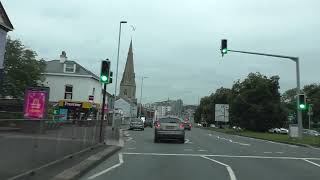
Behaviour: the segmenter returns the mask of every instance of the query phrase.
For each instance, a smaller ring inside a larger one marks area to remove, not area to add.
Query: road
[[[83,176],[80,180],[86,180],[90,179],[97,180],[140,179],[161,180],[165,179],[202,180],[210,180],[214,179],[223,180],[287,180],[311,180],[320,179],[320,149],[316,149],[284,144],[225,134],[203,129],[194,128],[190,131],[186,131],[186,140],[185,144],[180,144],[172,142],[153,143],[154,130],[146,127],[145,131],[125,131],[125,146],[119,153],[114,155]]]

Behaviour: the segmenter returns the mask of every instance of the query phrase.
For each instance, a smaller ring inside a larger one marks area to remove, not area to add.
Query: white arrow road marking
[[[185,139],[185,143],[192,144],[193,144],[189,139]]]
[[[123,158],[123,154],[121,153],[119,153],[119,163],[112,166],[111,167],[104,170],[89,177],[87,178],[89,179],[93,179],[112,170],[120,166],[124,163]]]
[[[130,141],[134,138],[130,137],[125,141]]]
[[[217,163],[226,167],[229,174],[230,180],[236,180],[236,178],[235,174],[230,166],[219,161],[209,158],[205,156],[200,156],[203,158],[211,161]]]

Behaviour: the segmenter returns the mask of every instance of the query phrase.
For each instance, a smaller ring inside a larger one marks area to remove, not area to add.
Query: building
[[[116,100],[115,105],[115,110],[118,111],[116,110],[121,110],[122,114],[123,117],[127,119],[129,118],[136,117],[137,117],[137,105],[132,102],[128,101],[127,99],[119,98],[120,99]]]
[[[59,60],[52,60],[46,62],[46,69],[44,74],[46,79],[44,85],[50,88],[49,98],[49,102],[54,105],[58,104],[59,108],[63,112],[72,118],[79,118],[83,117],[88,116],[93,112],[95,118],[99,117],[98,114],[101,110],[103,91],[101,83],[99,81],[99,77],[87,69],[82,66],[74,60],[68,60],[66,54],[63,50]],[[106,106],[105,111],[108,111],[109,107],[112,107],[113,100],[113,95],[107,93]]]
[[[132,40],[131,40],[128,53],[127,59],[123,75],[120,85],[120,90],[119,97],[127,100],[136,104],[137,104],[136,93],[135,72],[134,74],[133,52],[132,49]]]
[[[8,17],[4,8],[2,5],[1,1],[0,3],[0,98],[1,96],[2,86],[4,70],[4,59],[6,40],[7,36],[7,32],[11,31],[14,29],[13,26],[10,21],[9,17]]]

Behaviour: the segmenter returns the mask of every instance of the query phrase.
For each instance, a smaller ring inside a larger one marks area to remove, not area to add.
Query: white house
[[[122,98],[119,98],[119,99],[115,101],[115,109],[122,110],[123,114],[123,117],[126,118],[133,117],[137,117],[137,105],[133,103],[132,103],[129,101]]]
[[[47,63],[45,74],[45,85],[50,88],[49,102],[57,102],[60,100],[83,101],[89,101],[89,95],[90,97],[90,101],[102,105],[102,86],[99,81],[99,77],[82,66],[76,62],[68,59],[64,50],[60,56],[60,60],[54,60],[45,62]]]

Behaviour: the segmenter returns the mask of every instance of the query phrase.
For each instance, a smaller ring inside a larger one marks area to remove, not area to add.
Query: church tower
[[[131,40],[128,53],[127,59],[124,72],[123,75],[120,85],[120,92],[119,97],[122,98],[129,100],[132,102],[136,103],[136,86],[135,79],[134,66],[133,59],[132,44],[132,40]]]

